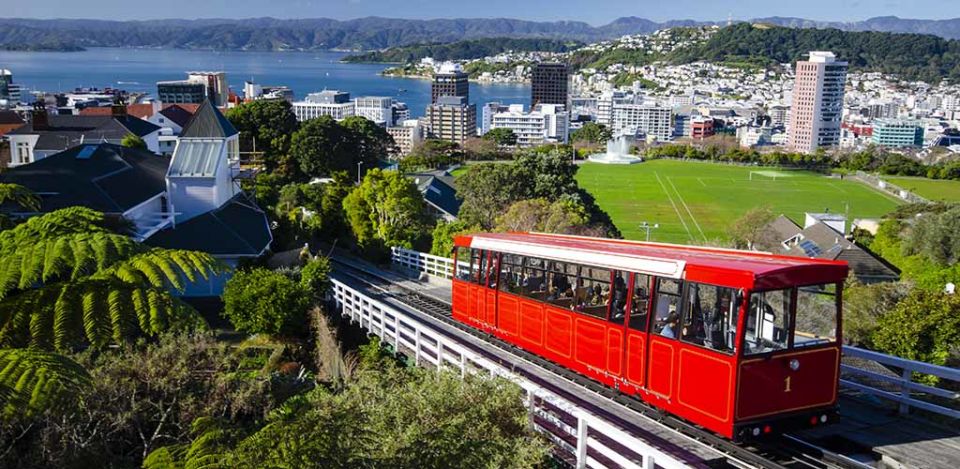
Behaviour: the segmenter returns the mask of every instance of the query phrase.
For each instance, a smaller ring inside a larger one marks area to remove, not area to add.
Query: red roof
[[[163,109],[175,106],[179,107],[191,114],[195,114],[200,105],[199,103],[178,103],[176,104],[164,104]]]
[[[147,119],[154,114],[152,104],[146,103],[148,104],[135,104],[127,105],[127,114],[133,116],[143,119]],[[108,116],[112,115],[112,107],[89,107],[81,110],[79,115],[92,116]]]
[[[706,270],[746,274],[753,278],[775,277],[784,282],[798,281],[800,277],[814,276],[818,283],[837,282],[846,279],[848,267],[846,262],[776,255],[768,253],[655,243],[534,233],[482,233],[459,237],[455,241],[458,246],[467,246],[523,255],[535,255],[540,257],[648,273],[661,276],[679,278],[684,277],[691,270]]]

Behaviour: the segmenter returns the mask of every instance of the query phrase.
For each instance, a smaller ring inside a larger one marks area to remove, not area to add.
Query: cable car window
[[[614,271],[613,280],[613,285],[611,298],[612,302],[610,317],[611,322],[617,324],[623,324],[627,316],[629,310],[629,306],[627,302],[628,296],[628,273],[620,271]]]
[[[836,333],[838,313],[837,290],[837,284],[821,284],[798,287],[794,339],[793,347],[804,347],[836,341]]]
[[[481,278],[482,278],[485,271],[486,261],[486,251],[474,249],[472,253],[471,262],[471,282],[478,284],[482,284]]]
[[[497,289],[497,281],[499,270],[499,253],[495,252],[490,252],[489,262],[489,266],[487,274],[487,281],[486,286],[489,288]]]
[[[499,290],[520,295],[523,276],[523,257],[515,254],[502,254],[500,262],[501,266],[499,281]]]
[[[611,273],[609,269],[585,266],[578,266],[579,272],[570,290],[571,300],[570,308],[580,313],[606,320],[608,307],[612,299],[611,282]]]
[[[541,259],[533,257],[526,257],[524,260],[523,275],[521,279],[521,294],[532,299],[543,301],[546,297],[546,291],[547,287],[545,266],[546,262]]]
[[[632,302],[630,309],[629,327],[634,330],[641,331],[646,331],[650,300],[649,296],[650,276],[642,274],[634,274],[634,286]]]
[[[471,253],[472,249],[467,247],[456,247],[456,278],[460,280],[469,281],[471,280]]]
[[[677,337],[679,325],[681,300],[681,282],[673,279],[658,279],[657,294],[655,308],[656,313],[653,328],[653,332],[666,337],[673,338]]]
[[[688,283],[687,294],[687,305],[682,324],[682,341],[706,347],[715,350],[731,354],[734,350],[736,331],[738,306],[736,300],[736,294],[734,289],[704,284]]]
[[[789,345],[790,317],[793,299],[792,294],[794,289],[775,290],[751,293],[746,322],[744,343],[746,354],[757,354],[786,349]]]
[[[563,262],[553,261],[547,261],[547,292],[545,300],[554,305],[567,309],[572,309],[574,302],[574,287],[577,281],[577,274],[578,266],[574,264],[568,264]]]

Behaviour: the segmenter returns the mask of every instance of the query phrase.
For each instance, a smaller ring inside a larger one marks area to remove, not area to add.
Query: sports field
[[[924,178],[908,177],[899,177],[883,176],[882,179],[888,181],[929,200],[954,201],[960,201],[960,181],[944,180],[936,180]]]
[[[579,168],[577,178],[581,186],[592,193],[601,207],[608,212],[627,239],[645,239],[645,231],[638,227],[643,222],[660,225],[649,234],[652,241],[684,243],[701,243],[724,238],[727,225],[753,207],[767,205],[776,213],[785,215],[802,225],[805,212],[836,212],[848,214],[848,219],[878,217],[890,211],[899,203],[897,199],[854,181],[830,178],[812,172],[782,171],[774,168],[746,167],[707,163],[664,160],[654,160],[630,166],[586,163]]]

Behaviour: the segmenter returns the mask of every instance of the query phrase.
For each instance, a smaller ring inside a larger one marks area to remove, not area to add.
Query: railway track
[[[708,464],[715,467],[756,467],[774,469],[814,468],[819,469],[864,469],[873,467],[790,435],[781,435],[765,440],[743,444],[735,443],[655,408],[636,397],[623,394],[485,332],[473,328],[453,319],[450,304],[399,283],[371,270],[361,268],[332,256],[337,271],[373,288],[383,300],[391,300],[430,317],[540,368],[548,371],[581,388],[640,414],[647,419],[669,429],[679,437],[710,447],[725,458]],[[546,381],[516,366],[509,365],[515,372],[565,398],[625,428],[640,428],[637,424],[589,402],[569,391]],[[479,347],[474,347],[476,352],[496,361],[501,359]]]

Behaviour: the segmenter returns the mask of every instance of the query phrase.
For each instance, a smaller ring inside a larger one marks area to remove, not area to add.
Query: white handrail
[[[845,374],[889,384],[896,392],[844,378],[839,383],[846,388],[869,394],[898,403],[900,413],[907,414],[912,407],[957,419],[960,419],[960,393],[930,386],[914,381],[915,374],[920,373],[934,376],[947,381],[960,382],[960,370],[907,359],[851,346],[843,346],[843,353],[845,357],[867,360],[900,370],[900,376],[891,376],[845,364],[840,367]],[[392,248],[392,256],[393,262],[405,268],[449,279],[453,277],[453,260],[451,259],[402,248]],[[959,403],[952,408],[932,403],[918,398],[914,393],[934,396]]]
[[[525,391],[525,403],[529,411],[533,427],[543,433],[561,449],[575,458],[577,468],[608,466],[600,460],[608,460],[621,467],[651,469],[658,467],[669,469],[688,467],[688,463],[651,445],[645,441],[501,366],[469,349],[459,338],[442,333],[422,319],[370,297],[333,277],[331,292],[344,315],[398,350],[408,350],[417,365],[428,363],[440,370],[451,366],[462,373],[484,372],[513,381]],[[615,450],[604,444],[601,439],[614,441],[627,450]],[[563,420],[575,420],[576,426],[567,425]]]

